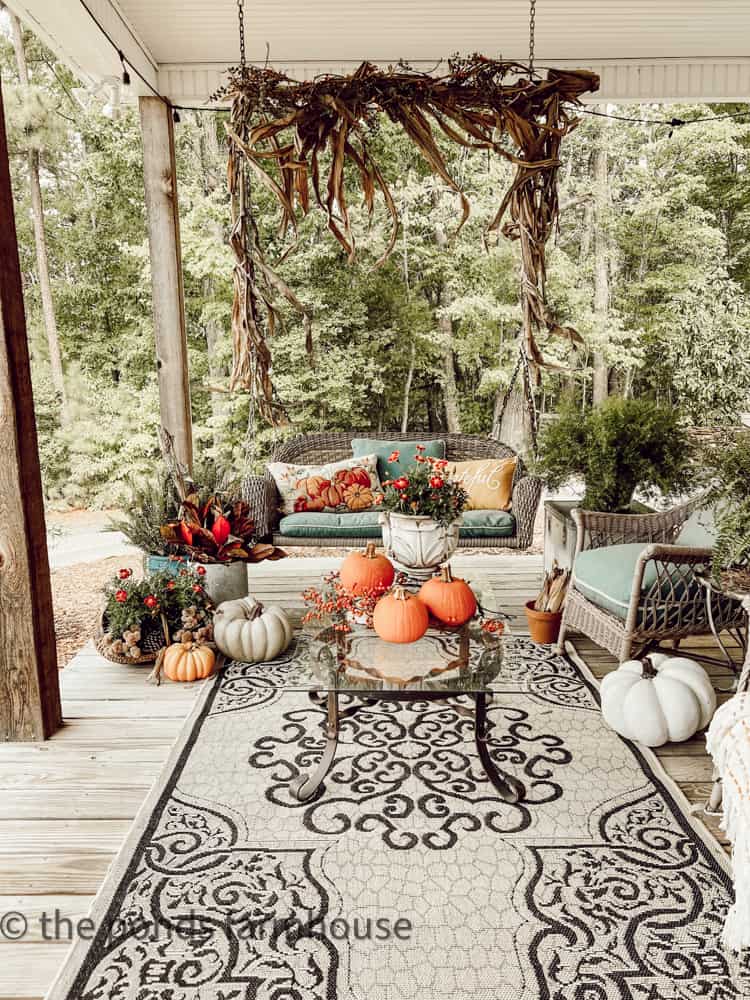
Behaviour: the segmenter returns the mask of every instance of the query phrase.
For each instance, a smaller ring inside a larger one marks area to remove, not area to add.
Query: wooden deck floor
[[[146,684],[144,669],[105,662],[90,645],[64,669],[62,682],[65,727],[45,744],[0,744],[0,915],[14,911],[28,918],[29,932],[20,943],[0,939],[0,1000],[43,998],[68,950],[68,942],[43,940],[39,915],[58,913],[74,920],[83,918],[140,806],[162,766],[198,692],[198,687],[165,683],[159,690]],[[512,618],[515,632],[524,633],[523,603],[533,593],[541,573],[541,557],[473,555],[455,557],[453,566],[468,578],[481,567],[482,576],[491,577],[497,595]],[[293,559],[253,568],[253,592],[262,599],[300,608],[299,591],[337,563],[335,559]],[[661,749],[659,755],[668,773],[677,780],[691,801],[701,804],[708,796],[711,768],[702,737]],[[613,658],[584,640],[576,638],[576,647],[598,678],[616,666]],[[712,669],[717,686],[727,687],[732,676],[728,670]],[[713,832],[721,838],[715,821],[707,820]]]

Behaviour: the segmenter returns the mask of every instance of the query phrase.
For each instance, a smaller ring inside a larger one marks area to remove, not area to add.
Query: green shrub
[[[538,470],[551,488],[557,488],[574,475],[585,480],[586,493],[582,504],[588,509],[609,512],[623,512],[629,510],[636,487],[652,494],[657,489],[668,493],[684,488],[689,482],[689,462],[691,445],[681,418],[675,410],[645,399],[612,398],[599,407],[583,413],[575,406],[567,404],[562,408],[559,418],[545,429],[541,437]]]

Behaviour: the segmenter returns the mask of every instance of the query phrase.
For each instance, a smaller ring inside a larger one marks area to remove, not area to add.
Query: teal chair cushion
[[[395,441],[354,438],[351,443],[353,457],[358,458],[373,454],[377,455],[377,468],[381,481],[394,479],[403,474],[414,464],[417,444],[423,443],[425,448],[422,454],[426,456],[445,459],[445,440],[436,440],[421,442],[416,438],[412,441]],[[395,451],[399,452],[399,460],[395,462],[388,462],[388,458]]]
[[[629,607],[636,565],[641,552],[647,547],[647,543],[629,543],[583,551],[577,556],[575,564],[575,588],[594,604],[624,620]],[[700,597],[702,585],[689,574],[685,576],[686,567],[681,570],[676,567],[670,572],[671,580],[664,579],[663,590],[665,598],[669,596],[673,585],[675,594],[681,599],[686,597],[690,599]],[[657,566],[652,560],[645,565],[641,594],[646,595],[657,581]],[[693,542],[681,544],[698,544]]]
[[[707,548],[712,548],[716,540],[715,514],[713,510],[708,509],[694,511],[683,525],[676,540],[675,544],[692,547]]]
[[[358,513],[331,513],[311,512],[290,514],[282,518],[279,525],[279,533],[288,537],[311,538],[381,538],[378,510]],[[470,539],[514,536],[515,531],[515,519],[511,513],[503,511],[479,510],[465,511],[459,537]]]
[[[622,619],[626,618],[630,600],[636,563],[646,545],[642,543],[631,543],[603,547],[579,552],[575,564],[575,586],[590,602]],[[644,589],[647,590],[656,580],[655,566],[649,562],[644,575]]]

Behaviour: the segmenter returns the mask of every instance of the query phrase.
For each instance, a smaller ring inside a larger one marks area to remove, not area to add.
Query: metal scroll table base
[[[329,691],[325,694],[312,691],[309,696],[315,704],[326,704],[326,719],[325,723],[326,743],[321,759],[313,772],[299,776],[289,786],[291,794],[299,801],[306,801],[316,793],[326,776],[335,758],[338,741],[339,727],[342,718],[378,701],[409,701],[442,700],[463,695],[474,698],[474,737],[480,760],[486,775],[502,800],[511,804],[517,804],[525,798],[525,787],[518,779],[497,767],[491,757],[488,746],[487,701],[491,692],[458,692],[454,695],[441,691],[387,690],[369,694],[357,703],[342,710],[339,705],[339,691]],[[459,707],[460,714],[465,714],[465,710]]]

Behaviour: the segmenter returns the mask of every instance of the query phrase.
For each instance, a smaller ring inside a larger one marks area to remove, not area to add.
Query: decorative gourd
[[[462,579],[453,577],[448,564],[441,567],[439,575],[428,580],[423,584],[419,592],[419,597],[434,617],[445,624],[462,625],[476,614],[477,604],[475,596],[470,586]]]
[[[343,561],[340,571],[340,581],[345,588],[352,593],[358,594],[380,590],[385,591],[393,584],[395,573],[392,563],[383,555],[377,554],[375,543],[368,543],[364,552],[351,552]]]
[[[175,643],[168,646],[164,652],[161,668],[170,680],[178,682],[191,682],[209,677],[214,673],[216,662],[215,653],[207,646],[188,642],[186,643]]]
[[[409,643],[417,641],[426,632],[429,622],[429,616],[427,608],[417,596],[410,594],[402,587],[396,587],[393,591],[380,599],[375,607],[373,615],[373,626],[376,632],[383,640],[394,643]]]
[[[641,660],[626,661],[615,671],[604,677],[601,684],[601,703],[604,720],[619,734],[650,747],[658,747],[667,742],[680,742],[686,740],[708,725],[716,708],[716,695],[710,680],[703,668],[693,660],[654,653]]]
[[[214,614],[214,640],[218,648],[230,658],[243,662],[253,663],[274,659],[287,649],[292,639],[293,630],[286,613],[279,607],[265,607],[250,597],[221,603]]]

